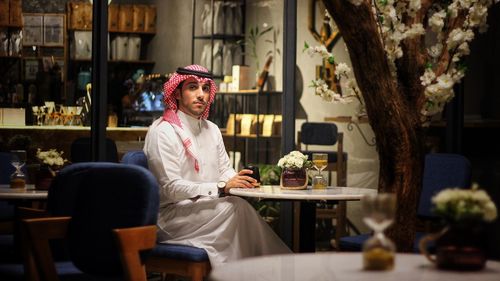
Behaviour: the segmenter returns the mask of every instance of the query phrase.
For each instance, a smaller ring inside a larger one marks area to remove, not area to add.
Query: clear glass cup
[[[390,270],[394,268],[394,263],[396,248],[394,243],[389,238],[384,235],[384,230],[393,223],[396,211],[396,198],[395,194],[389,193],[382,193],[380,194],[363,196],[362,202],[363,220],[367,226],[371,228],[374,232],[373,236],[363,243],[363,267],[367,270]]]
[[[26,161],[26,151],[24,150],[12,150],[11,153],[11,164],[13,165],[15,169],[14,173],[10,176],[10,187],[13,188],[24,188],[26,185],[26,175],[23,173],[22,168],[25,165]]]

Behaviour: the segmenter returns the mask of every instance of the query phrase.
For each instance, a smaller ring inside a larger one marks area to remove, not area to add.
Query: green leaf
[[[330,64],[334,64],[335,62],[334,56],[330,56],[328,59],[328,61]]]
[[[433,68],[433,64],[431,62],[427,62],[425,66],[425,68],[430,69],[432,69]]]
[[[272,30],[274,28],[271,26],[261,32],[259,35],[260,36],[261,36],[268,32]]]

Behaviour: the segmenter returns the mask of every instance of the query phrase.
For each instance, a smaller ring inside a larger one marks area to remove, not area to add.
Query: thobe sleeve
[[[231,178],[236,175],[235,171],[232,167],[230,159],[226,150],[220,130],[217,130],[217,142],[219,165],[219,170],[220,180],[223,181],[227,181]]]
[[[160,196],[168,202],[175,202],[200,196],[218,197],[218,191],[216,183],[205,183],[189,181],[184,179],[182,171],[181,161],[185,156],[185,150],[177,135],[170,125],[149,129],[144,148],[145,153],[148,159],[149,168],[157,178],[160,185]]]

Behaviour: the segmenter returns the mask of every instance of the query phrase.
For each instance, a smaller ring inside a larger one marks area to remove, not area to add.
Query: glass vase
[[[480,221],[462,221],[460,222],[449,222],[447,226],[439,233],[429,235],[423,238],[420,243],[420,249],[423,254],[440,269],[468,271],[480,270],[484,268],[486,261],[484,230],[484,224]],[[430,255],[427,245],[430,241],[435,241],[435,256]]]
[[[37,171],[35,179],[35,189],[42,190],[48,190],[52,183],[54,176],[55,178],[55,173],[50,167],[43,165],[42,164],[39,171]]]
[[[308,178],[307,173],[307,169],[303,168],[300,169],[296,168],[284,168],[281,174],[280,183],[280,187],[283,189],[301,190],[307,188]]]

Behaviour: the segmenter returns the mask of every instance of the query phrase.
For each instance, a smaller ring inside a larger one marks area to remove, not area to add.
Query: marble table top
[[[11,200],[9,199],[28,200],[42,200],[47,199],[48,191],[42,190],[36,190],[33,185],[28,185],[24,188],[10,188],[10,186],[5,184],[0,184],[0,199]]]
[[[259,188],[232,188],[229,192],[230,194],[244,197],[251,197],[263,199],[294,200],[340,200],[351,201],[360,200],[364,195],[371,194],[376,194],[377,190],[368,188],[350,187],[328,187],[325,189],[313,189],[309,186],[306,190],[289,190],[281,189],[280,186],[271,186],[262,186]]]
[[[372,281],[403,280],[418,281],[422,280],[437,281],[449,280],[458,281],[471,281],[475,280],[488,281],[498,281],[500,274],[500,261],[487,261],[486,268],[480,271],[467,272],[439,270],[422,255],[416,254],[406,254],[398,253],[395,258],[395,266],[393,270],[385,271],[366,271],[362,269],[362,253],[347,253],[329,252],[327,253],[314,253],[267,256],[244,259],[226,264],[226,265],[214,268],[209,276],[209,280],[216,281],[227,281],[231,280],[248,281],[317,281],[321,280],[350,281]]]

